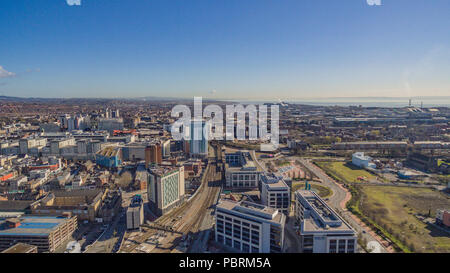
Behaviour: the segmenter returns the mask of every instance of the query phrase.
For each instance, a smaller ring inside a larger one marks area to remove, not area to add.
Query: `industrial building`
[[[147,190],[149,208],[157,215],[162,215],[169,211],[183,202],[185,193],[184,166],[177,167],[153,165],[148,169],[149,172]]]
[[[121,150],[119,147],[109,146],[103,149],[97,153],[95,155],[95,159],[97,164],[104,167],[109,168],[118,167],[121,163],[122,162],[121,158],[122,158],[121,154]]]
[[[9,218],[0,222],[0,251],[5,250],[18,243],[23,243],[37,246],[38,252],[52,252],[69,239],[77,227],[77,216],[22,216],[18,218]]]
[[[277,176],[273,174],[262,174],[261,177],[261,203],[266,206],[276,209],[285,214],[289,214],[290,208],[290,200],[291,192],[290,188],[283,179],[283,176]]]
[[[352,164],[360,168],[376,168],[376,165],[372,162],[372,158],[371,157],[364,154],[364,152],[357,152],[352,155]]]
[[[131,201],[131,203],[127,210],[126,215],[126,222],[127,228],[128,230],[132,230],[139,229],[140,227],[144,222],[144,210],[142,197],[139,195],[135,195]]]
[[[351,226],[347,223],[318,196],[315,192],[308,190],[297,190],[295,193],[295,217],[300,226],[301,248],[304,253],[355,253],[357,249],[357,238],[356,233]]]
[[[235,202],[226,200],[222,200],[217,204],[216,213],[215,238],[216,242],[238,252],[249,253],[279,253],[283,251],[284,235],[284,231],[286,216],[275,209],[258,204],[245,201],[239,202]]]
[[[260,177],[263,171],[259,165],[255,162],[250,151],[239,151],[234,153],[226,153],[225,156],[226,161],[225,168],[226,186],[227,188],[243,190],[241,189],[254,189],[258,188]]]

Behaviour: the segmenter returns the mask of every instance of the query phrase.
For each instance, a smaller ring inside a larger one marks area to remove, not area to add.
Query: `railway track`
[[[209,158],[201,184],[194,197],[184,203],[167,214],[160,217],[154,221],[154,225],[162,227],[172,227],[172,232],[169,236],[170,240],[159,247],[155,248],[155,251],[162,252],[169,252],[179,244],[181,237],[186,236],[191,233],[197,232],[201,226],[207,210],[214,202],[220,188],[221,173],[216,172],[217,168],[217,163],[216,159],[220,157],[220,146],[213,146],[214,156]],[[146,226],[143,234],[137,238],[135,238],[119,251],[129,253],[137,250],[140,245],[145,242],[154,235],[157,234],[158,228]]]
[[[188,235],[197,233],[200,229],[208,209],[214,204],[217,195],[220,189],[219,183],[221,175],[215,172],[215,168],[211,168],[204,185],[205,185],[204,190],[199,195],[199,197],[192,206],[186,213],[182,219],[175,225],[176,234],[173,234],[166,243],[162,244],[159,248],[155,248],[155,252],[161,252],[165,253],[174,251],[177,245],[179,244],[182,237],[187,237]],[[207,184],[211,183],[211,185]]]

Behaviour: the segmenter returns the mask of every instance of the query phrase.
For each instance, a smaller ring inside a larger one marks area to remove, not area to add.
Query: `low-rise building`
[[[5,250],[18,243],[23,243],[37,246],[38,252],[52,252],[65,242],[70,239],[72,234],[77,229],[77,216],[23,216],[18,218],[10,218],[3,221],[0,225],[2,227],[0,230],[0,250]]]
[[[372,161],[372,157],[365,155],[364,152],[357,152],[352,155],[352,164],[360,168],[376,168],[376,166]]]
[[[450,227],[450,210],[444,209],[438,209],[436,215],[436,222],[438,225],[442,225],[446,227]]]
[[[85,221],[95,222],[102,204],[103,199],[106,197],[108,190],[104,192],[99,189],[87,190],[81,189],[83,190],[59,191],[55,191],[49,194],[38,202],[33,203],[31,206],[31,213],[35,215],[52,215],[50,216],[60,215],[64,213],[69,212],[77,216],[79,221]]]

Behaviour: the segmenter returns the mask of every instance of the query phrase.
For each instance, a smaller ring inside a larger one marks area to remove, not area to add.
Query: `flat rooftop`
[[[0,236],[47,236],[60,225],[66,222],[69,218],[57,216],[53,217],[51,216],[21,216],[23,217],[13,219],[20,222],[20,224],[18,227],[0,230]]]
[[[274,190],[279,189],[289,189],[288,185],[285,183],[282,176],[279,176],[266,174],[261,176],[261,180],[267,188]]]
[[[280,224],[284,218],[282,214],[277,210],[273,208],[258,204],[246,201],[237,202],[229,200],[220,200],[216,208],[220,209],[232,211],[236,212],[240,214],[249,215],[258,219],[266,221]]]
[[[227,155],[240,156],[242,157],[243,164],[233,163],[234,164],[228,163],[226,163],[226,167],[228,170],[239,171],[259,171],[259,172],[263,171],[261,167],[260,167],[258,163],[257,165],[251,151],[245,150],[241,150],[243,151],[239,151],[232,153],[225,153],[225,158]]]
[[[353,228],[347,223],[330,207],[314,192],[309,190],[297,190],[295,195],[300,194],[307,202],[310,206],[310,208],[305,208],[312,210],[309,215],[309,217],[305,217],[302,224],[302,232],[326,232],[335,231],[346,232],[350,232],[354,233]]]
[[[38,248],[36,246],[23,243],[18,243],[3,251],[2,253],[29,253]]]
[[[172,172],[180,170],[179,169],[179,167],[170,166],[154,165],[153,165],[149,167],[149,169],[150,173],[155,174],[161,176],[163,176]]]

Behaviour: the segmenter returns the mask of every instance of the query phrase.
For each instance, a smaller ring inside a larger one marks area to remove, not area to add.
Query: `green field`
[[[325,162],[316,162],[316,164],[334,178],[343,182],[350,183],[361,183],[358,181],[358,177],[365,177],[366,180],[371,180],[376,178],[376,176],[365,170],[352,165],[351,163],[345,162]]]
[[[333,194],[332,190],[328,187],[311,183],[311,190],[312,190],[317,193],[320,197],[325,198],[326,198],[332,195]],[[295,192],[295,191],[300,189],[304,189],[305,185],[305,183],[303,182],[293,182],[292,185],[292,191]]]
[[[450,235],[430,225],[423,222],[416,218],[415,214],[426,215],[431,211],[431,217],[435,217],[436,209],[450,207],[450,198],[439,192],[426,188],[399,187],[387,186],[361,186],[362,196],[360,204],[360,208],[361,212],[401,242],[413,252],[450,252]]]

